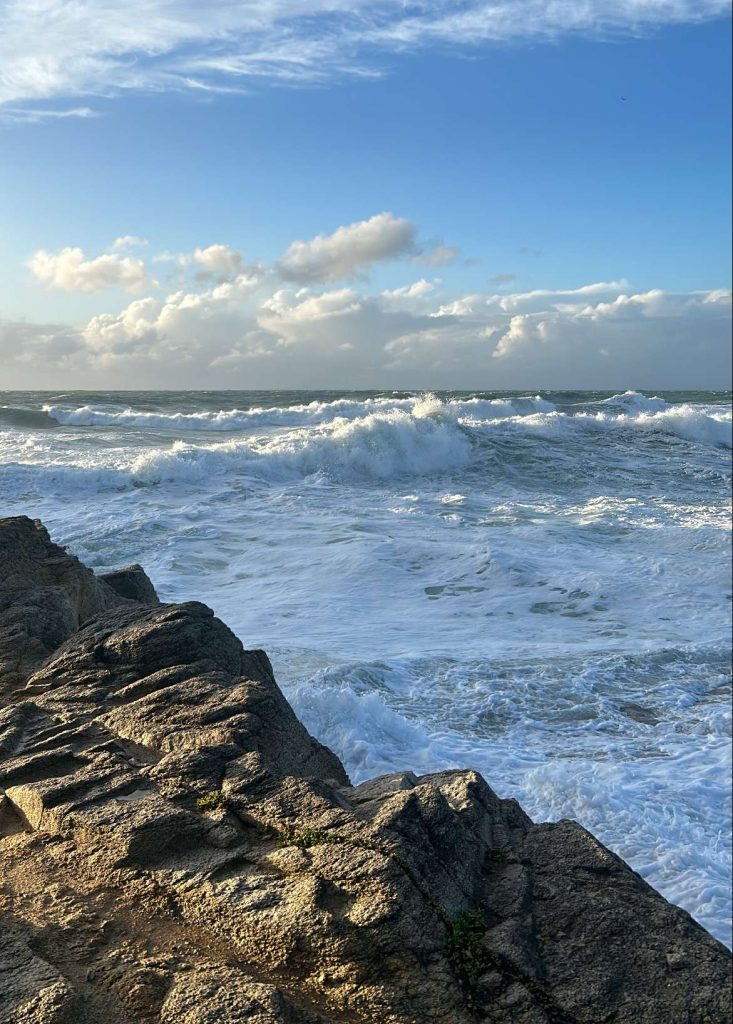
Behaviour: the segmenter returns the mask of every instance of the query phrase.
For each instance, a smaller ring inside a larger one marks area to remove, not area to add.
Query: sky
[[[398,0],[197,0],[0,0],[0,389],[265,388],[725,388],[730,386],[730,6],[717,0],[442,0],[411,3]]]

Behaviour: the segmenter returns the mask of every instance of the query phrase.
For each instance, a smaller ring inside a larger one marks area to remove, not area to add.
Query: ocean
[[[338,753],[354,781],[399,769],[425,773],[451,767],[475,767],[501,796],[515,796],[534,820],[578,819],[667,897],[730,945],[731,821],[730,587],[731,393],[588,393],[234,392],[22,393],[0,392],[0,514],[40,517],[53,535],[97,571],[140,561],[165,601],[204,600],[249,646],[267,649],[282,688],[309,730]]]

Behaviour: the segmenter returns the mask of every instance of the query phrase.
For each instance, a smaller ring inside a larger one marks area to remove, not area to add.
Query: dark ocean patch
[[[42,410],[0,406],[0,427],[5,427],[23,429],[54,429],[60,426],[59,422]]]

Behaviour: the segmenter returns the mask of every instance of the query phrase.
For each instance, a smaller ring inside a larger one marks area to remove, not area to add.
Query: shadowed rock
[[[499,799],[476,772],[456,771],[418,777],[407,771],[352,787],[338,759],[308,734],[282,696],[265,653],[247,650],[203,604],[154,605],[146,588],[114,590],[68,555],[54,584],[47,583],[48,559],[60,557],[39,523],[18,519],[1,521],[2,557],[11,581],[0,606],[7,612],[0,656],[23,688],[7,694],[0,716],[0,1024],[27,1020],[32,1024],[210,1024],[468,1024],[477,1020],[502,1024],[639,1024],[727,1022],[730,1014],[729,954],[684,912],[670,904],[574,821],[534,825],[515,801]],[[45,626],[38,591],[47,588],[50,608],[65,609],[52,628]],[[37,645],[29,658],[18,648],[32,639]]]
[[[0,694],[21,684],[36,667],[78,628],[100,612],[131,603],[159,604],[152,584],[140,566],[132,566],[98,578],[75,557],[51,541],[45,528],[39,521],[24,517],[0,518]]]
[[[124,598],[145,604],[154,605],[160,604],[155,588],[142,567],[137,563],[126,567],[99,574],[98,578],[110,587],[119,595]]]

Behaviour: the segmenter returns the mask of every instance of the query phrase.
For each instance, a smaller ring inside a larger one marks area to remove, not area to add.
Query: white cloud
[[[302,289],[297,292],[281,289],[263,303],[260,312],[260,321],[266,323],[299,323],[317,321],[332,317],[353,313],[362,308],[365,300],[353,289],[345,288],[338,290],[312,295],[308,289]]]
[[[434,46],[468,48],[517,40],[553,40],[565,34],[597,36],[639,33],[655,26],[696,22],[728,15],[728,0],[531,0],[435,0],[407,5],[401,0],[312,0],[307,5],[291,0],[220,0],[214,5],[185,0],[85,0],[84,4],[61,0],[0,0],[0,102],[15,120],[91,115],[89,107],[53,109],[47,101],[75,97],[111,96],[125,91],[176,90],[230,91],[249,81],[314,82],[345,75],[377,76],[385,54]]]
[[[146,248],[149,244],[147,240],[141,237],[133,235],[124,235],[115,239],[111,248],[113,252],[124,251],[132,249]]]
[[[71,118],[76,119],[85,119],[98,117],[100,113],[87,106],[81,107],[50,109],[34,106],[23,107],[4,104],[0,101],[0,123],[15,124],[37,124],[46,121],[62,120]]]
[[[689,293],[683,296],[666,293],[660,289],[653,289],[643,293],[629,295],[622,293],[611,301],[588,305],[578,311],[577,317],[587,317],[599,321],[605,319],[635,319],[639,317],[676,317],[681,311],[689,313],[694,310],[696,316],[709,317],[730,316],[731,292],[723,289],[710,292]]]
[[[730,375],[730,292],[721,290],[714,292],[670,293],[655,289],[642,293],[617,295],[613,300],[592,305],[548,302],[546,311],[512,315],[508,328],[499,335],[492,357],[517,370],[529,366],[544,379],[559,379],[564,374],[580,381],[587,378],[600,381],[611,373],[613,380],[622,380],[622,373],[635,382],[655,383],[661,377],[668,387],[723,386]],[[574,294],[589,293],[591,289],[577,289]]]
[[[474,315],[476,309],[486,305],[486,297],[479,294],[469,294],[445,303],[438,307],[435,311],[431,313],[431,317],[470,317]]]
[[[259,287],[261,279],[257,274],[242,273],[230,281],[223,282],[202,292],[176,291],[161,299],[147,297],[134,301],[118,314],[102,314],[92,318],[81,333],[94,362],[103,365],[133,356],[164,363],[184,359],[191,359],[198,353],[204,366],[220,346],[231,342],[253,319],[246,309],[246,301]]]
[[[146,296],[133,300],[122,312],[96,315],[80,330],[56,325],[0,324],[0,352],[10,387],[69,386],[162,387],[329,387],[534,388],[725,387],[730,375],[730,291],[671,293],[656,289],[640,293],[603,282],[573,289],[514,294],[504,310],[495,296],[475,295],[448,301],[423,280],[371,296],[352,286],[327,290],[274,287],[272,274],[242,272],[230,280],[196,290],[181,289],[161,298]]]
[[[212,244],[205,248],[196,248],[193,252],[180,254],[175,259],[179,266],[186,267],[197,267],[201,276],[213,276],[230,277],[238,272],[242,264],[241,253],[225,244]]]
[[[450,294],[441,278],[413,280],[375,294],[355,283],[325,287],[323,283],[354,276],[379,259],[397,259],[414,248],[415,228],[410,222],[385,213],[304,242],[293,242],[276,268],[244,263],[239,251],[221,243],[166,257],[184,271],[167,295],[147,275],[142,261],[126,253],[146,243],[132,235],[118,237],[110,252],[88,260],[81,249],[39,250],[29,263],[37,279],[50,287],[91,293],[116,286],[138,294],[122,310],[101,312],[81,326],[0,322],[0,356],[8,386],[21,387],[257,387],[536,388],[725,387],[730,373],[731,292],[723,289],[677,293],[656,289],[635,292],[626,281],[595,282],[571,288],[494,293]],[[286,274],[300,283],[283,287]]]
[[[628,281],[617,281],[592,283],[575,289],[563,290],[554,290],[538,289],[528,292],[488,296],[486,303],[489,309],[509,313],[526,313],[551,309],[556,309],[565,306],[572,310],[578,303],[593,299],[601,300],[605,299],[612,300],[624,289],[628,287]]]
[[[380,297],[382,305],[388,308],[413,310],[425,313],[429,301],[436,289],[436,285],[440,281],[429,281],[422,278],[410,284],[392,289],[382,291]]]
[[[142,290],[147,280],[144,263],[137,258],[109,253],[90,259],[86,258],[82,249],[78,247],[68,247],[55,252],[37,250],[27,264],[35,277],[49,288],[90,293],[109,288],[118,287],[133,293]]]
[[[408,221],[385,212],[347,226],[340,227],[330,235],[319,235],[309,241],[295,241],[288,248],[279,262],[279,271],[285,279],[307,283],[312,282],[327,282],[350,277],[379,261],[404,255],[415,248],[415,226]]]

